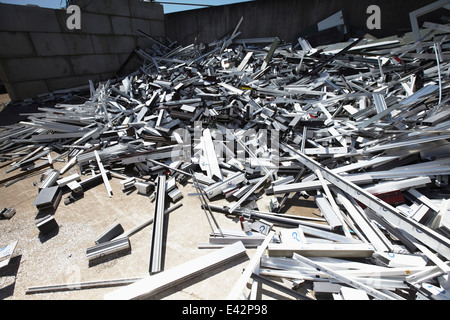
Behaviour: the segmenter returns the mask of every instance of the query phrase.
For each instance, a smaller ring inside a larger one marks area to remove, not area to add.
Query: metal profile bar
[[[255,270],[259,266],[261,258],[270,242],[271,242],[276,232],[271,231],[266,237],[263,243],[258,247],[257,251],[252,258],[250,262],[247,266],[239,279],[229,294],[226,300],[237,300],[246,286],[248,281]]]
[[[438,9],[449,4],[450,4],[450,0],[440,0],[418,9],[411,12],[409,14],[411,26],[413,33],[415,42],[417,42],[421,41],[421,37],[419,27],[418,21],[418,17]],[[418,53],[422,50],[422,46],[419,42],[417,49],[417,53]]]
[[[435,212],[439,212],[440,210],[438,205],[437,205],[427,197],[415,189],[413,188],[410,189],[406,191],[413,196],[420,202]]]
[[[372,117],[366,120],[358,126],[361,128],[365,128],[375,122],[381,119],[397,109],[403,106],[402,104],[398,103],[399,104],[394,104],[394,105],[378,113]]]
[[[56,183],[60,175],[60,172],[57,170],[52,169],[50,173],[48,174],[46,178],[42,183],[39,188],[39,191],[43,189],[55,186]]]
[[[247,65],[254,53],[255,52],[252,51],[248,52],[240,64],[237,69],[239,71],[243,71],[244,69]]]
[[[205,191],[200,188],[198,181],[193,171],[191,171],[191,175],[193,180],[194,188],[195,186],[198,195],[201,202],[202,207],[206,215],[212,231],[214,234],[214,229],[209,218],[208,213],[218,229],[222,237],[223,237],[223,233],[208,204],[207,203],[205,196],[204,198],[204,193]]]
[[[299,293],[293,290],[291,290],[277,283],[266,278],[255,273],[252,273],[251,278],[255,281],[257,281],[262,283],[271,287],[287,294],[294,297],[295,298],[301,300],[315,300],[305,295]]]
[[[110,287],[123,286],[131,284],[143,279],[141,276],[136,278],[120,279],[113,280],[95,281],[74,283],[60,284],[55,285],[39,286],[34,286],[27,289],[25,293],[26,295],[48,293],[59,292],[80,290],[106,288]]]
[[[153,222],[152,242],[151,246],[150,259],[149,270],[150,274],[154,274],[160,272],[162,269],[162,252],[163,248],[162,244],[164,227],[164,215],[166,192],[166,175],[160,175],[157,180],[157,187]]]
[[[154,219],[153,217],[145,222],[126,232],[118,236],[116,239],[124,237],[128,237],[127,238],[133,235],[143,229],[149,225],[153,223]],[[164,214],[168,214],[174,211],[182,206],[182,203],[178,203],[171,207],[166,210],[165,210]]]
[[[352,202],[353,199],[349,199],[340,189],[336,190],[337,196],[337,200],[343,205],[350,216],[356,223],[358,227],[362,230],[363,234],[376,249],[377,251],[386,252],[393,252],[393,246],[389,241],[373,223],[355,207],[357,204]]]
[[[121,224],[117,223],[116,223],[110,227],[94,241],[98,245],[112,240],[124,233],[124,230]]]
[[[319,209],[325,218],[332,229],[332,230],[336,230],[337,228],[341,228],[343,225],[342,221],[338,218],[336,213],[335,211],[327,199],[322,195],[315,197],[315,201]]]
[[[311,75],[316,73],[319,71],[329,63],[333,60],[349,51],[350,49],[354,47],[360,42],[364,39],[361,37],[334,55],[330,57],[320,64],[312,69],[309,73]]]
[[[241,172],[236,172],[236,173],[229,176],[222,181],[214,184],[208,187],[204,190],[208,198],[209,199],[210,199],[222,193],[222,190],[226,188],[231,185],[237,185],[242,182],[246,181],[245,174]]]
[[[368,258],[372,256],[375,250],[375,249],[371,244],[363,243],[316,243],[280,244],[270,244],[268,248],[269,256],[272,257],[292,257],[292,253],[298,253],[304,256],[315,257],[326,257],[349,258]]]
[[[204,149],[205,155],[208,162],[206,166],[210,169],[206,171],[208,172],[208,176],[209,177],[217,181],[218,180],[223,180],[223,176],[220,169],[217,159],[217,157],[211,135],[211,131],[209,129],[205,129],[203,133]]]
[[[129,249],[130,247],[129,238],[120,238],[118,239],[112,240],[105,243],[102,243],[93,247],[86,249],[86,256],[89,261],[106,256],[107,255],[115,253],[124,250]]]
[[[339,281],[349,285],[354,288],[359,289],[364,291],[368,294],[378,299],[383,300],[396,300],[390,295],[388,295],[367,285],[355,280],[342,275],[338,272],[336,272],[327,267],[326,267],[319,263],[315,262],[300,255],[294,253],[293,258],[294,259],[312,267],[321,272],[324,272],[328,274],[332,277]]]
[[[386,110],[387,109],[387,105],[383,95],[379,93],[373,93],[373,98],[377,112],[378,113],[380,113]]]
[[[176,285],[194,277],[200,274],[204,274],[208,271],[212,269],[235,259],[246,254],[246,249],[241,242],[237,243],[190,261],[168,270],[145,278],[130,285],[107,294],[104,297],[105,300],[138,300],[148,298],[157,293],[163,290]]]
[[[273,186],[273,194],[281,194],[294,192],[314,190],[318,189],[322,187],[322,183],[318,180],[314,181],[308,181],[277,186]],[[368,174],[363,174],[355,176],[350,176],[346,179],[358,185],[361,184],[367,184],[373,182],[373,178]],[[331,186],[331,182],[325,181],[326,185]]]
[[[267,176],[265,176],[258,181],[258,183],[241,198],[240,198],[238,202],[236,202],[233,206],[229,208],[229,213],[233,213],[241,204],[259,188],[272,174],[273,173],[271,170],[270,172],[265,175]]]
[[[107,176],[106,172],[104,168],[97,150],[94,150],[94,154],[103,179],[103,181],[109,197],[111,198],[113,194],[112,191],[112,189]]]
[[[347,237],[352,238],[351,234],[345,222],[342,218],[339,207],[337,205],[335,200],[324,179],[320,170],[316,170],[315,173],[321,182],[327,198],[324,198],[325,201],[319,202],[323,205],[324,210],[330,219],[336,219],[339,221],[334,221],[333,224],[335,228],[339,226],[343,229],[344,233]],[[328,202],[331,207],[327,208]]]
[[[262,219],[285,225],[299,226],[306,227],[311,227],[311,232],[321,230],[330,231],[331,227],[327,225],[323,224],[314,223],[306,221],[301,220],[296,218],[287,218],[285,214],[265,213],[251,210],[241,209],[236,209],[232,214],[239,216],[243,215],[251,219]],[[222,213],[229,214],[228,209],[229,208],[216,205],[209,204],[209,209]],[[335,234],[338,237],[346,238],[345,237]]]
[[[281,143],[280,146],[285,149],[298,160],[313,171],[319,169],[326,180],[332,183],[337,187],[354,198],[360,201],[373,210],[382,216],[392,224],[404,230],[415,238],[450,260],[450,239],[445,237],[431,229],[407,217],[397,209],[391,206],[375,196],[367,192],[358,186],[339,175],[336,174],[311,158],[298,152],[288,145]]]
[[[439,135],[411,140],[407,140],[399,142],[392,143],[379,145],[374,147],[370,147],[365,149],[364,152],[369,153],[387,150],[388,149],[392,149],[401,147],[414,145],[422,143],[426,143],[435,141],[442,140],[450,139],[450,134],[445,134],[447,135]]]
[[[280,39],[277,37],[276,36],[269,50],[268,54],[267,54],[261,67],[262,70],[264,70],[269,64],[280,42]]]

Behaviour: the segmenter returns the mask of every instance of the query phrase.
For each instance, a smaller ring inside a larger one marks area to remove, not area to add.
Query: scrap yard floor
[[[0,189],[0,207],[15,208],[18,213],[10,220],[0,220],[0,235],[1,243],[6,244],[19,240],[15,252],[8,266],[0,270],[0,300],[101,300],[105,294],[117,289],[117,287],[69,291],[27,295],[28,287],[85,282],[124,279],[148,276],[152,226],[148,226],[130,237],[131,250],[107,256],[90,265],[86,257],[86,249],[95,246],[94,240],[114,223],[120,223],[126,231],[130,230],[153,217],[155,203],[135,190],[130,193],[122,193],[120,179],[112,178],[110,182],[113,190],[113,197],[109,198],[103,183],[84,193],[84,197],[76,202],[66,206],[63,200],[68,194],[64,195],[54,215],[60,229],[47,236],[41,237],[35,223],[37,209],[32,204],[38,193],[39,179],[42,172]],[[180,186],[183,195],[181,207],[166,215],[164,271],[182,264],[218,249],[198,249],[199,243],[208,243],[211,229],[198,197],[191,194],[196,192],[190,181],[186,186]],[[151,299],[186,300],[220,300],[226,298],[256,250],[247,248],[247,255],[235,260],[158,294]],[[309,200],[299,200],[285,205],[289,208],[289,214],[308,216],[317,216],[318,211],[314,206],[308,207]],[[219,225],[223,229],[240,230],[240,223],[233,217],[228,217],[223,214],[214,212]],[[261,299],[292,299],[289,296],[272,288],[265,290],[263,285],[261,292]],[[269,198],[264,193],[258,203],[259,210],[268,212]],[[8,166],[0,169],[0,177],[8,177],[16,172],[6,174]],[[218,201],[211,201],[212,204],[231,205],[228,201],[219,197]],[[53,166],[59,170],[64,166],[64,162],[58,162]],[[77,173],[78,167],[73,167],[67,174]]]

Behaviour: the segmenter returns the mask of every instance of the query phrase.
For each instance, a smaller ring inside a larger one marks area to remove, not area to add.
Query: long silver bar
[[[160,175],[157,181],[157,197],[155,201],[154,221],[153,226],[152,241],[150,257],[150,263],[149,270],[150,274],[154,274],[160,272],[162,269],[162,242],[164,226],[164,212],[166,192],[166,176]]]
[[[163,290],[183,282],[205,272],[246,254],[246,250],[244,246],[240,241],[224,248],[177,266],[173,268],[155,275],[149,276],[135,283],[107,294],[104,297],[105,300],[135,300],[148,298],[157,293]]]
[[[342,275],[337,272],[335,272],[329,268],[295,253],[293,255],[293,259],[304,263],[318,270],[319,271],[324,272],[328,274],[332,277],[357,289],[363,290],[368,294],[378,299],[383,300],[395,300],[391,296],[386,294],[367,285],[355,280]]]
[[[438,233],[414,220],[407,217],[398,210],[375,196],[367,192],[358,186],[339,175],[336,174],[316,161],[281,142],[280,147],[286,150],[299,161],[313,171],[319,169],[325,179],[332,183],[343,191],[364,204],[382,216],[388,221],[397,227],[404,230],[415,238],[450,260],[450,240]]]

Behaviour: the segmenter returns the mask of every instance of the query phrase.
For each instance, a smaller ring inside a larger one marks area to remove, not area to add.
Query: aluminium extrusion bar
[[[153,223],[154,219],[155,218],[152,218],[148,220],[132,229],[118,236],[116,239],[127,237],[127,238],[130,237],[135,234],[149,225]],[[182,203],[178,203],[164,211],[164,213],[165,215],[170,213],[176,210],[182,206]]]
[[[325,257],[348,258],[368,258],[372,256],[376,249],[371,244],[363,243],[307,243],[291,244],[275,243],[268,246],[269,257],[291,257],[295,252],[309,257]]]
[[[129,285],[144,278],[140,277],[137,277],[135,278],[120,279],[97,281],[83,282],[52,285],[42,286],[34,286],[27,289],[25,293],[26,295],[48,293],[59,292],[80,290],[104,288]]]
[[[426,206],[435,212],[437,212],[437,214],[440,210],[439,206],[435,204],[432,200],[427,197],[414,188],[410,188],[410,189],[406,191],[406,192],[410,194],[418,200],[416,201],[418,201]]]
[[[419,176],[414,178],[398,180],[385,182],[381,182],[374,186],[365,187],[364,190],[373,194],[378,194],[390,192],[400,190],[406,190],[413,187],[418,188],[425,186],[430,183],[431,183],[431,179],[428,177],[423,177]]]
[[[103,181],[109,197],[111,198],[113,194],[111,186],[108,179],[107,174],[104,168],[97,150],[94,150],[94,154],[97,161],[98,166],[100,170]]]
[[[446,273],[438,266],[431,266],[427,268],[425,268],[420,272],[415,273],[410,275],[406,277],[406,282],[415,285],[413,284],[418,284],[429,280],[433,278],[438,277]],[[448,261],[445,263],[449,266],[450,266],[450,262]]]
[[[349,199],[341,190],[337,189],[336,191],[337,195],[337,201],[342,204],[352,219],[356,222],[357,226],[361,229],[364,235],[369,241],[376,249],[377,251],[386,252],[393,252],[394,249],[393,246],[390,242],[379,229],[376,225],[375,225],[364,215],[355,207],[357,204],[356,202],[352,203],[353,199]]]
[[[393,297],[382,292],[367,285],[355,280],[342,275],[338,272],[336,272],[327,267],[326,267],[319,263],[315,262],[300,255],[293,253],[293,259],[304,263],[314,268],[319,271],[324,272],[328,274],[332,277],[339,281],[349,285],[354,288],[359,289],[364,291],[368,294],[378,299],[383,300],[395,300]]]
[[[243,209],[237,209],[231,214],[238,216],[244,215],[250,219],[260,219],[269,220],[273,222],[286,225],[299,226],[308,226],[314,229],[329,231],[331,231],[331,227],[327,225],[323,224],[313,223],[315,222],[302,221],[300,218],[302,217],[288,217],[284,214],[268,213],[251,210]],[[214,211],[219,212],[226,214],[229,214],[228,207],[224,207],[216,205],[208,204],[209,208]],[[322,220],[316,220],[319,221],[324,221]]]
[[[233,213],[241,204],[259,188],[272,174],[273,172],[271,171],[268,173],[255,184],[252,189],[251,189],[231,207],[229,209],[229,213]]]
[[[245,174],[241,172],[237,172],[234,174],[230,175],[227,177],[222,181],[216,183],[210,186],[205,189],[204,190],[208,198],[209,199],[210,199],[222,193],[222,190],[232,185],[237,185],[242,182],[246,181]]]
[[[103,243],[102,243],[93,247],[86,249],[86,256],[89,261],[106,256],[107,255],[115,253],[120,251],[125,250],[130,248],[130,243],[128,238],[121,238],[113,240]]]
[[[0,180],[0,185],[6,184],[7,183],[24,177],[30,174],[44,169],[53,165],[49,162],[47,161],[43,163],[41,163],[39,164],[22,172],[10,177]]]
[[[157,186],[155,206],[153,224],[152,240],[150,256],[149,270],[150,274],[154,274],[160,272],[162,269],[162,243],[164,227],[164,215],[166,192],[166,176],[160,175],[157,179]]]
[[[217,157],[215,149],[210,130],[206,129],[203,133],[204,145],[204,152],[206,156],[208,162],[207,167],[209,168],[208,173],[208,177],[209,177],[217,181],[222,180],[223,180],[223,176],[220,169],[217,159]]]
[[[255,281],[257,281],[287,294],[298,299],[299,300],[315,300],[307,296],[285,287],[275,282],[255,273],[252,273],[251,278]]]
[[[441,140],[445,140],[450,139],[450,134],[445,134],[447,135],[438,135],[430,137],[416,139],[414,140],[408,140],[386,144],[365,148],[364,152],[367,153],[382,151],[384,151],[388,149],[392,149],[402,147],[414,145],[422,143],[426,143]]]
[[[322,208],[326,210],[327,212],[326,203],[329,203],[331,207],[328,211],[328,218],[333,215],[335,219],[336,217],[340,222],[340,226],[342,229],[345,235],[350,238],[352,237],[347,225],[342,216],[339,207],[338,207],[334,198],[324,179],[320,170],[316,170],[315,173],[316,175],[319,179],[322,184],[327,198],[324,198],[325,202],[325,207]],[[337,227],[337,224],[333,226]],[[323,202],[320,204],[324,204]]]
[[[322,183],[318,180],[313,181],[306,181],[302,182],[283,185],[273,187],[273,194],[281,194],[294,192],[315,190],[323,187]],[[373,177],[369,174],[363,174],[355,176],[349,176],[348,179],[352,182],[358,185],[363,184],[368,184],[373,182]],[[326,181],[324,182],[329,186],[333,185],[330,182]]]
[[[306,222],[308,221],[302,221],[295,219],[282,217],[284,214],[267,214],[254,211],[239,210],[239,209],[232,214],[239,216],[243,215],[251,219],[263,219],[269,221],[276,222],[282,224],[286,224],[295,226],[300,228],[306,234],[325,239],[337,242],[344,243],[354,243],[359,244],[362,242],[360,240],[341,235],[333,232],[329,232],[332,228],[328,225],[321,224]],[[227,214],[229,214],[227,210],[222,207],[215,205],[208,205],[213,210]]]
[[[271,231],[266,237],[263,243],[258,247],[257,251],[254,255],[237,282],[229,294],[226,300],[237,300],[246,286],[248,281],[252,274],[255,270],[259,266],[261,258],[270,242],[271,242],[276,232]]]
[[[418,17],[433,11],[450,4],[450,0],[439,0],[441,1],[436,1],[421,8],[415,10],[409,13],[410,21],[413,34],[415,42],[419,42],[417,49],[418,54],[422,49],[421,37],[418,20]]]
[[[342,221],[337,217],[337,213],[335,211],[333,207],[325,196],[321,195],[315,197],[315,202],[323,216],[324,216],[326,220],[332,229],[333,230],[340,229],[343,225]]]
[[[172,167],[171,166],[157,161],[149,158],[148,158],[145,160],[152,162],[153,164],[161,166],[166,168],[172,171],[185,175],[189,177],[192,177],[192,174],[182,170]]]
[[[193,183],[198,195],[201,202],[202,208],[204,211],[209,223],[213,233],[214,233],[214,229],[209,218],[208,213],[218,229],[222,237],[223,237],[223,233],[209,206],[206,199],[204,195],[205,191],[200,188],[198,181],[194,173],[191,168]]]
[[[405,231],[421,242],[450,260],[450,240],[433,230],[406,216],[399,210],[386,203],[343,177],[334,173],[330,170],[311,158],[299,152],[286,144],[282,143],[279,145],[285,149],[298,160],[313,171],[319,169],[326,180],[332,183],[337,187],[357,200],[358,200],[379,214],[392,224]]]
[[[194,277],[200,274],[204,274],[208,271],[246,254],[246,249],[240,241],[234,244],[206,255],[195,259],[168,270],[155,275],[149,276],[128,286],[119,289],[104,296],[104,300],[136,300],[148,298],[163,290],[176,285]]]

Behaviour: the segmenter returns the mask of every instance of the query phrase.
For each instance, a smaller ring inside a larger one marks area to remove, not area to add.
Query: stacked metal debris
[[[212,227],[210,242],[202,247],[221,247],[240,241],[247,247],[260,247],[230,298],[240,298],[249,279],[277,287],[272,277],[290,279],[292,287],[283,289],[296,298],[306,298],[293,289],[311,284],[314,297],[394,299],[447,299],[450,250],[448,200],[448,176],[450,172],[450,114],[447,110],[450,66],[448,36],[437,30],[425,30],[420,52],[416,51],[417,44],[398,38],[376,41],[362,39],[313,49],[304,38],[296,45],[286,44],[278,39],[236,39],[239,32],[209,45],[155,45],[152,49],[136,51],[143,61],[140,70],[124,79],[90,86],[90,96],[84,104],[61,104],[43,108],[19,124],[4,128],[0,137],[1,160],[21,173],[0,182],[4,184],[14,183],[27,174],[47,168],[56,160],[68,162],[62,171],[48,170],[39,197],[52,195],[42,206],[58,207],[58,189],[70,190],[64,204],[69,205],[92,186],[105,183],[108,196],[112,196],[108,180],[114,177],[121,179],[124,192],[136,186],[141,194],[153,195],[156,203],[150,273],[160,272],[158,255],[166,195],[175,203],[182,197],[176,181],[193,183]],[[283,209],[287,198],[312,197],[323,217],[315,219],[291,215]],[[224,230],[215,222],[213,211],[240,217],[242,222],[237,230]],[[262,189],[273,198],[269,212],[259,211],[255,194]],[[125,234],[108,240],[109,252],[130,245]],[[231,202],[227,208],[208,203],[218,197],[225,197]],[[89,251],[90,256],[105,255],[105,242]],[[68,169],[79,165],[80,175],[64,176]],[[51,151],[60,154],[57,159],[50,158]]]

